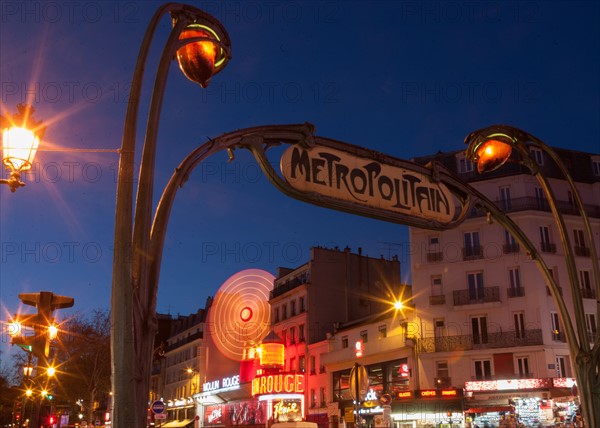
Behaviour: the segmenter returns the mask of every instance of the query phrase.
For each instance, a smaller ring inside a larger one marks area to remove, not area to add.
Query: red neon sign
[[[304,374],[288,373],[281,373],[279,374],[275,374],[263,375],[255,377],[252,382],[252,395],[258,395],[284,393],[304,393]]]

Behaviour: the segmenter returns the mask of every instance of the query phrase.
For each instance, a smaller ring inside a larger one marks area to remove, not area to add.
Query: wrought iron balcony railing
[[[430,296],[429,297],[429,301],[430,305],[441,305],[446,303],[445,295],[432,295]]]
[[[427,261],[430,262],[438,262],[443,261],[443,252],[428,252],[427,255]]]
[[[454,306],[458,306],[494,302],[500,302],[500,297],[499,286],[493,287],[483,287],[475,289],[471,289],[457,290],[453,291],[453,300]]]
[[[506,254],[513,253],[517,253],[520,251],[520,247],[518,243],[508,243],[503,245],[503,253]]]
[[[463,256],[463,260],[466,261],[479,259],[483,258],[483,250],[481,246],[474,246],[470,247],[464,247],[462,250]]]
[[[574,245],[574,251],[576,256],[586,257],[590,257],[590,250],[589,248],[584,246],[580,246],[576,245],[575,247]]]
[[[509,347],[543,345],[542,329],[528,329],[523,336],[521,332],[517,335],[514,331],[504,332],[489,332],[485,335],[480,335],[476,336],[479,342],[475,344],[474,335],[462,335],[424,338],[418,339],[417,345],[419,352],[447,352],[480,349],[511,348]]]
[[[525,291],[524,287],[511,287],[507,288],[507,298],[524,297],[525,295]]]
[[[543,241],[541,242],[540,243],[540,247],[542,252],[551,253],[556,253],[556,244]]]

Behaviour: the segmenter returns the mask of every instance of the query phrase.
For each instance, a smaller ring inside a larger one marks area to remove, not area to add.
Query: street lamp
[[[10,173],[9,179],[0,179],[0,183],[7,184],[12,192],[25,185],[21,180],[21,172],[31,169],[37,149],[45,131],[45,127],[42,127],[42,123],[33,119],[34,108],[24,104],[17,104],[18,113],[6,117],[0,116],[0,128],[2,131],[2,162]]]
[[[558,208],[554,192],[539,165],[531,155],[528,143],[547,154],[554,162],[567,182],[579,214],[583,222],[586,238],[589,244],[591,261],[595,286],[596,299],[600,298],[600,270],[595,240],[585,207],[573,180],[563,162],[556,152],[539,139],[519,129],[504,125],[495,125],[472,132],[466,137],[465,142],[468,146],[467,157],[477,164],[477,170],[481,173],[495,170],[510,161],[526,166],[539,182],[548,200],[548,204],[558,229],[564,252],[571,288],[573,304],[573,311],[569,311],[554,281],[550,281],[551,293],[556,304],[572,357],[574,358],[576,379],[584,417],[590,427],[600,426],[600,336],[596,335],[592,346],[587,331],[581,287],[577,272],[573,248],[570,241],[564,218]],[[596,331],[600,331],[600,301],[596,302]],[[571,313],[575,320],[576,330],[573,326]],[[514,235],[515,230],[507,229]],[[548,280],[547,273],[542,270]],[[539,257],[536,251],[535,256]]]
[[[151,243],[152,203],[158,124],[171,60],[175,57],[186,77],[203,87],[207,86],[212,76],[221,71],[230,59],[230,41],[227,32],[220,22],[210,15],[195,7],[168,2],[156,11],[147,28],[139,52],[132,83],[121,146],[117,185],[115,216],[115,229],[111,307],[111,329],[113,412],[113,424],[117,427],[140,427],[146,424],[146,411],[149,389],[149,378],[153,339],[156,328],[156,279],[148,278],[151,267],[160,262],[145,258]],[[135,210],[133,204],[135,145],[141,89],[152,38],[160,20],[167,12],[171,16],[173,27],[164,48],[157,68],[148,116],[137,188]]]

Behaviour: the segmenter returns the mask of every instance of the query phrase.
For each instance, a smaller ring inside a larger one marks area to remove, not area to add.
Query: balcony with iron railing
[[[471,381],[477,381],[486,380],[488,381],[495,380],[518,379],[532,379],[536,377],[534,373],[516,373],[511,376],[506,374],[496,375],[490,375],[492,374],[477,376],[471,376]]]
[[[310,283],[309,282],[306,276],[296,278],[277,285],[270,293],[270,299],[277,297],[286,293],[302,285]]]
[[[463,259],[464,261],[468,261],[472,260],[481,259],[483,258],[483,248],[480,246],[472,246],[470,247],[463,247],[462,251]]]
[[[548,242],[542,241],[540,243],[540,248],[542,252],[549,253],[556,253],[556,244]]]
[[[523,297],[525,296],[525,292],[524,287],[511,287],[507,288],[507,297],[510,298]]]
[[[503,203],[503,201],[495,201],[496,205],[505,212],[508,213],[531,210],[536,211],[551,212],[549,204],[547,200],[534,197],[522,197],[520,198],[511,198],[509,204]],[[568,201],[557,201],[556,204],[559,212],[564,215],[573,215],[580,216],[579,211],[576,205]],[[589,217],[596,218],[600,218],[600,205],[584,204],[584,210]],[[473,209],[468,216],[473,217],[482,217],[486,215],[485,209]]]
[[[594,289],[588,288],[580,288],[581,292],[582,298],[591,299],[595,299],[596,297],[596,293]]]
[[[566,343],[566,336],[564,332],[558,331],[552,331],[551,334],[552,340],[555,342],[559,342]]]
[[[574,252],[576,256],[585,257],[590,257],[590,248],[583,246],[575,245],[574,248]]]
[[[484,335],[462,335],[422,338],[417,340],[417,346],[418,352],[423,352],[427,353],[434,352],[445,352],[462,351],[480,349],[490,349],[542,345],[543,341],[541,329],[528,329],[518,334],[514,331],[488,333]]]
[[[427,261],[430,262],[438,262],[443,261],[443,252],[428,252],[427,255]]]
[[[453,291],[453,302],[454,306],[459,306],[495,302],[500,302],[500,291],[498,285],[493,287],[482,287],[475,289],[466,289]]]
[[[446,301],[445,296],[446,295],[441,294],[443,295],[433,295],[429,296],[429,304],[432,305],[440,305],[445,304]]]
[[[520,247],[518,243],[507,243],[503,245],[503,252],[504,254],[517,253],[520,251]]]

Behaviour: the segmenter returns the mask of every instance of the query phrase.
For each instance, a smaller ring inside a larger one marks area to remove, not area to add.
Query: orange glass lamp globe
[[[218,38],[214,32],[208,27],[198,24],[193,24],[186,27],[179,36],[179,40],[183,40],[200,37],[207,39],[186,44],[177,50],[177,58],[181,69],[187,78],[192,81],[198,83],[201,87],[206,88],[211,78],[220,67],[224,61],[224,53],[218,43]]]
[[[509,158],[512,152],[512,149],[511,145],[505,143],[494,139],[489,139],[477,147],[475,152],[477,161],[477,169],[479,173],[492,171],[503,165]]]

